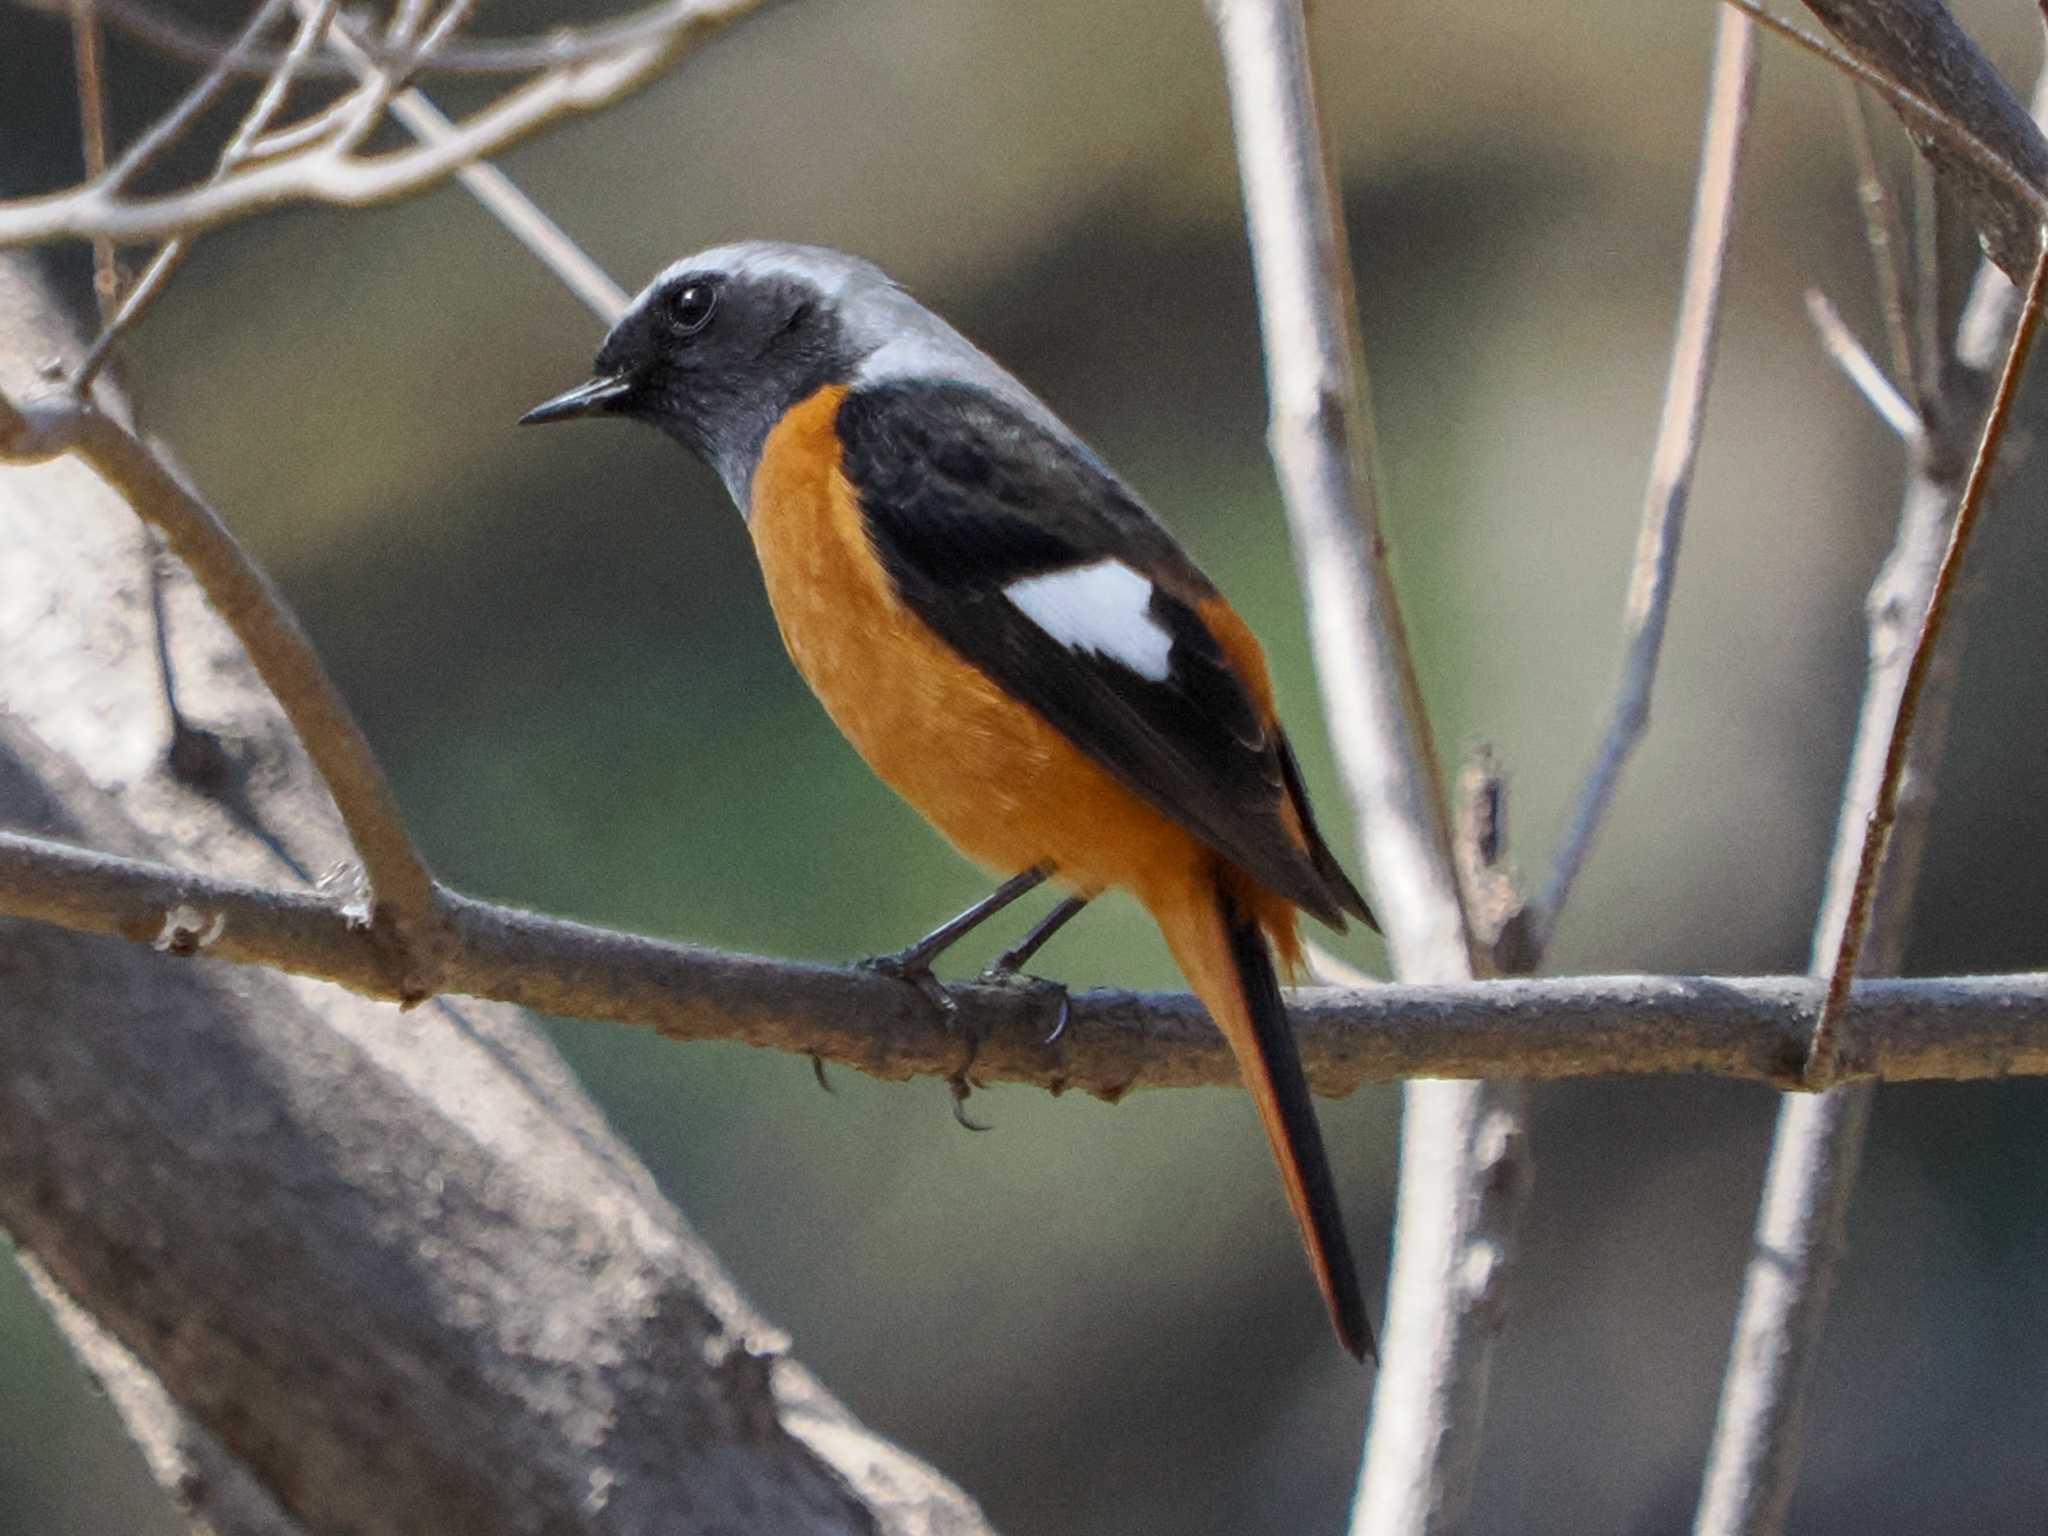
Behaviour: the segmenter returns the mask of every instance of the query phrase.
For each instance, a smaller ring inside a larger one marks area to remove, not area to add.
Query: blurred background
[[[381,751],[433,864],[462,889],[590,920],[776,954],[838,960],[897,947],[985,886],[865,772],[782,658],[739,521],[713,478],[655,434],[613,424],[522,434],[517,414],[585,373],[600,327],[453,187],[387,210],[286,212],[212,235],[121,359],[126,386],[290,594]],[[1371,1384],[1331,1343],[1249,1108],[1235,1091],[1139,1093],[1118,1107],[1011,1087],[975,1096],[989,1135],[963,1134],[938,1083],[881,1084],[836,1071],[827,1097],[802,1059],[566,1021],[550,1027],[597,1097],[752,1296],[855,1412],[956,1476],[1012,1536],[1340,1530]],[[1263,634],[1323,818],[1352,864],[1263,438],[1263,383],[1220,73],[1197,2],[791,0],[732,30],[643,94],[520,149],[503,162],[629,289],[684,251],[750,234],[835,243],[878,259],[1033,384],[1146,494]],[[1397,0],[1319,8],[1320,75],[1343,166],[1398,571],[1440,737],[1453,754],[1490,741],[1510,768],[1516,853],[1539,874],[1601,717],[1673,313],[1714,7],[1601,0],[1567,8]],[[1551,956],[1553,970],[1768,972],[1802,968],[1862,669],[1861,597],[1889,541],[1903,454],[1819,356],[1801,299],[1817,283],[1882,350],[1835,79],[1770,38],[1715,394],[1653,726]],[[1482,1533],[1672,1532],[1688,1527],[1776,1101],[1758,1087],[1609,1079],[1535,1091],[1536,1179],[1471,1528]],[[2039,1531],[2048,1488],[2048,1167],[2038,1146],[2048,1088],[2019,1084],[1886,1089],[1857,1198],[1791,1523],[1798,1532]],[[2040,967],[2048,826],[2033,770],[2048,739],[2040,493],[2027,472],[1990,521],[1910,961],[1916,973]],[[0,1271],[0,1532],[51,1536],[181,1528],[10,1265]],[[58,187],[79,175],[67,27],[0,5],[0,196]],[[1376,1303],[1389,1229],[1398,1093],[1374,1089],[1321,1110]],[[1039,968],[1076,984],[1176,985],[1150,924],[1114,898],[1063,934]],[[114,36],[108,61],[123,142],[191,73]],[[1958,7],[2023,93],[2037,63],[2030,6]],[[596,8],[485,1],[474,32],[509,32],[597,15]],[[1975,250],[1948,230],[1950,314]],[[179,15],[226,28],[240,6],[182,0]],[[451,110],[478,99],[473,82],[434,87]]]

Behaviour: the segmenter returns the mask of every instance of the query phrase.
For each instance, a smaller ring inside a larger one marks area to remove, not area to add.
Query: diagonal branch
[[[371,888],[370,932],[387,945],[400,994],[411,999],[438,990],[437,971],[445,936],[432,876],[405,829],[390,785],[351,713],[283,599],[206,502],[140,439],[91,404],[67,395],[34,400],[19,408],[0,395],[0,461],[26,465],[73,453],[90,465],[167,544],[200,581],[211,603],[245,647],[257,671],[290,719],[343,819]]]
[[[1903,119],[1922,130],[1921,144],[1939,139],[1951,156],[1974,164],[1983,182],[1996,190],[1987,195],[2006,198],[2011,217],[2037,220],[2048,215],[2048,194],[2042,191],[2043,182],[2025,168],[2035,157],[2034,150],[2022,147],[2016,159],[2004,152],[2011,146],[2000,116],[1998,123],[1984,123],[1985,112],[1975,110],[1970,100],[1964,99],[1954,111],[1914,88],[1915,71],[1898,78],[1874,64],[1773,14],[1760,0],[1716,0],[1746,14],[1759,25],[1807,51],[1885,98]],[[2031,144],[2048,153],[2048,143],[2035,134]],[[2021,274],[2030,269],[2030,258],[2019,263]]]
[[[1851,53],[1970,129],[2037,190],[2048,185],[2048,142],[2026,108],[1940,0],[1805,0],[1806,6]],[[1931,131],[1926,118],[1911,110],[1899,113],[1910,138],[1933,163],[1945,189],[1959,201],[1982,236],[1987,251],[2014,282],[2023,281],[2032,269],[2042,214],[2016,200],[2005,180],[1978,156],[1960,151],[1946,135]]]
[[[1724,7],[1719,14],[1691,232],[1682,284],[1677,328],[1650,469],[1636,554],[1624,611],[1625,657],[1606,729],[1587,774],[1533,921],[1536,953],[1545,951],[1578,873],[1609,809],[1625,765],[1648,727],[1652,694],[1676,578],[1677,560],[1704,421],[1716,344],[1723,276],[1736,213],[1736,191],[1757,71],[1755,27],[1747,17]]]

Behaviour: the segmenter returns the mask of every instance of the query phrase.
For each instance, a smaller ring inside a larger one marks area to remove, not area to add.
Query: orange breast
[[[842,472],[834,419],[844,389],[833,386],[801,403],[771,432],[753,479],[750,525],[772,606],[789,654],[836,724],[875,771],[971,859],[1004,874],[1047,863],[1063,882],[1088,895],[1112,885],[1147,893],[1184,884],[1211,857],[1190,834],[1121,785],[1044,720],[958,656],[896,597],[868,539],[854,492]]]

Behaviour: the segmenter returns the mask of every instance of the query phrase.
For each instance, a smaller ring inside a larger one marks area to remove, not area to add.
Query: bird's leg
[[[1035,866],[1007,880],[993,892],[899,952],[866,960],[863,966],[913,983],[942,1011],[951,1012],[955,1005],[932,973],[932,962],[943,952],[976,927],[1042,883],[1050,873],[1045,867]]]
[[[1089,896],[1070,895],[1053,908],[1019,943],[999,956],[981,975],[985,982],[1003,982],[1015,977],[1026,963],[1068,922],[1088,904]]]
[[[1086,906],[1090,897],[1071,894],[1053,908],[1019,943],[1004,953],[983,972],[981,980],[988,983],[1006,983],[1016,979],[1023,966],[1069,921]],[[1056,1042],[1066,1029],[1070,1016],[1070,997],[1065,984],[1054,981],[1044,981],[1042,985],[1057,988],[1058,1005],[1053,1026],[1042,1043],[1049,1046]]]

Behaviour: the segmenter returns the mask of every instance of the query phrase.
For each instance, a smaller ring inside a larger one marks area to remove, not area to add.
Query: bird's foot
[[[956,1011],[956,1005],[949,992],[932,971],[929,954],[919,945],[913,945],[903,950],[890,954],[869,957],[857,963],[858,968],[896,979],[913,986],[942,1014],[950,1018]]]
[[[1071,1014],[1071,996],[1066,984],[1051,979],[1023,974],[1009,954],[998,959],[981,973],[978,979],[984,985],[1010,987],[1053,996],[1054,1018],[1050,1032],[1042,1039],[1042,1044],[1049,1046],[1057,1042],[1069,1025]]]

